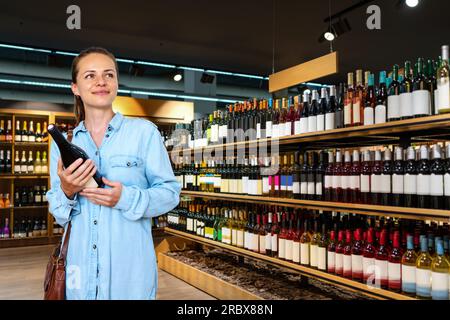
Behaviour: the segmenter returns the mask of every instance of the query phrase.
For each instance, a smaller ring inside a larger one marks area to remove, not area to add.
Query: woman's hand
[[[109,207],[113,207],[116,205],[120,198],[122,190],[122,184],[119,182],[114,182],[110,181],[103,176],[103,181],[106,185],[112,187],[107,189],[103,188],[84,188],[79,194],[85,197],[94,204],[101,205]]]
[[[81,158],[72,163],[68,168],[64,169],[62,163],[61,158],[58,161],[58,166],[57,173],[60,179],[61,183],[61,188],[65,194],[68,198],[73,199],[74,195],[78,192],[82,190],[88,181],[95,175],[96,169],[94,162],[90,159],[84,162]]]

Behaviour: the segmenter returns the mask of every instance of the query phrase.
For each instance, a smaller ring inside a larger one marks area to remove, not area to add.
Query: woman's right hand
[[[94,162],[90,159],[84,162],[81,158],[78,159],[65,169],[64,170],[61,158],[58,161],[58,168],[57,173],[60,179],[61,183],[61,189],[69,199],[73,199],[74,195],[83,189],[88,181],[95,175],[96,169]]]

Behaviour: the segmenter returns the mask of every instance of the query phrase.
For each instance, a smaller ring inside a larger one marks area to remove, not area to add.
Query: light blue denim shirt
[[[98,149],[82,121],[74,130],[72,142],[82,148],[95,163],[100,174],[110,180],[121,182],[123,186],[121,197],[114,208],[94,204],[77,194],[73,200],[68,199],[60,188],[60,180],[57,174],[57,163],[60,153],[55,143],[51,144],[51,161],[50,165],[51,187],[47,194],[49,209],[60,225],[67,227],[68,220],[72,223],[67,260],[66,291],[67,299],[155,299],[157,286],[157,266],[151,230],[151,218],[166,213],[175,207],[179,201],[180,187],[175,179],[166,149],[163,144],[157,127],[148,120],[133,118],[125,118],[121,113],[116,113],[108,127],[101,145]]]

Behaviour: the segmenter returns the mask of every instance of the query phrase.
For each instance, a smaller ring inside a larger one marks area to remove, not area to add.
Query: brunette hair
[[[114,61],[115,66],[117,75],[119,71],[116,59],[114,55],[106,49],[101,47],[89,47],[79,53],[77,57],[75,57],[72,63],[72,83],[76,83],[77,76],[79,71],[78,65],[81,59],[89,55],[94,53],[106,55]],[[76,126],[85,119],[85,113],[84,104],[80,96],[74,95],[74,111],[76,118]]]

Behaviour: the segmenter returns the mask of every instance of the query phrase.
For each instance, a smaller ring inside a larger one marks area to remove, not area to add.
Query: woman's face
[[[80,96],[84,104],[85,108],[110,108],[116,96],[117,96],[118,84],[117,74],[114,61],[109,57],[107,55],[95,53],[91,53],[80,60],[78,64],[78,72],[76,80],[76,83],[72,83],[72,92],[76,95]]]

